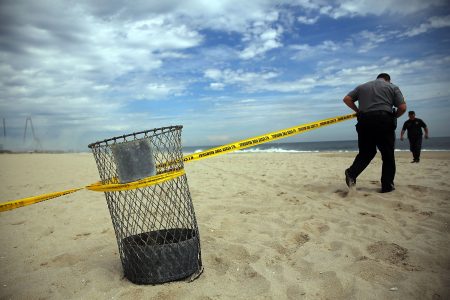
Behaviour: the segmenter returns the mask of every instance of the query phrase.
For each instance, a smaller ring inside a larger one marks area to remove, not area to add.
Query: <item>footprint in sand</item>
[[[299,295],[305,295],[305,292],[299,287],[301,286],[295,285],[291,285],[287,287],[286,293],[287,299],[299,299]]]
[[[260,255],[251,255],[243,246],[237,245],[221,245],[221,251],[211,257],[207,257],[208,262],[211,266],[212,269],[216,271],[218,275],[225,275],[233,265],[238,264],[244,264],[255,263],[260,259]],[[230,261],[229,257],[233,257],[234,259]]]
[[[250,209],[246,209],[242,210],[238,213],[248,215],[256,212],[256,210]]]
[[[289,234],[287,235],[287,239],[288,243],[296,247],[300,247],[301,246],[310,240],[310,238],[308,234],[303,232],[295,232],[291,234]]]
[[[88,232],[84,233],[81,233],[76,235],[73,239],[73,240],[77,240],[81,238],[86,237],[92,234]]]
[[[345,198],[350,195],[352,190],[347,190],[337,189],[339,190],[336,190],[333,192],[342,198]]]
[[[54,227],[52,226],[50,226],[48,227],[42,231],[42,236],[40,237],[44,237],[49,236],[54,233]]]
[[[419,210],[413,206],[409,204],[405,204],[401,202],[396,202],[395,205],[394,210],[397,211],[413,212],[417,212]]]
[[[372,244],[367,247],[368,252],[375,258],[395,265],[407,259],[408,255],[408,250],[394,243],[388,243],[384,241],[379,241]]]
[[[420,220],[424,220],[429,218],[429,217],[433,216],[434,212],[432,211],[422,211],[416,214],[416,219]]]
[[[415,185],[409,185],[407,186],[415,192],[423,193],[427,191],[428,188],[423,186]]]
[[[421,215],[430,217],[431,216],[434,214],[432,211],[423,211],[419,213]]]
[[[246,191],[241,191],[237,193],[236,192],[235,196],[247,196],[248,194],[248,192]]]
[[[305,231],[309,232],[314,235],[319,236],[320,236],[329,230],[330,228],[327,224],[319,221],[313,221],[309,222],[305,222],[302,227]]]
[[[218,275],[222,276],[226,274],[229,269],[230,262],[224,257],[217,256],[213,256],[213,258],[210,264],[211,268],[212,269],[216,271],[217,275]]]
[[[383,220],[385,220],[384,216],[383,216],[379,214],[374,214],[366,212],[360,212],[359,214],[363,216],[369,216],[373,218],[377,218]]]
[[[363,257],[357,261],[348,268],[348,272],[370,283],[376,282],[381,285],[390,286],[394,282],[398,282],[404,280],[405,276],[401,270],[398,270],[389,265],[382,264],[374,260]]]
[[[408,249],[400,246],[394,243],[389,243],[385,241],[379,241],[372,244],[367,247],[368,252],[372,255],[375,259],[383,261],[393,265],[399,266],[409,271],[419,271],[423,269],[422,267],[418,266],[411,265],[408,261]]]
[[[73,266],[81,261],[82,261],[81,257],[77,255],[74,255],[69,253],[65,253],[54,257],[50,262],[45,262],[40,265],[42,266],[47,265],[51,264],[50,265],[58,267],[69,267]]]
[[[26,221],[24,220],[20,221],[13,223],[11,223],[9,224],[14,226],[17,225],[21,225],[26,223]]]

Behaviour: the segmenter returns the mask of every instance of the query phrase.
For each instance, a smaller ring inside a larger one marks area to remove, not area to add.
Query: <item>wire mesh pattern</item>
[[[199,233],[186,175],[158,184],[132,190],[105,192],[106,199],[116,236],[125,277],[136,284],[156,284],[181,279],[199,274],[202,268]],[[183,169],[183,158],[181,148],[181,125],[149,130],[113,138],[98,142],[89,145],[94,155],[102,183],[106,183],[116,179],[118,175],[117,162],[112,150],[115,145],[143,139],[147,139],[151,145],[156,167],[156,174]]]

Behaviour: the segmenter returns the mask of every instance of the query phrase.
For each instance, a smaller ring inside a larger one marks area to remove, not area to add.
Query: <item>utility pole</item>
[[[31,132],[32,130],[33,139],[36,144],[38,148],[38,150],[42,150],[42,146],[40,142],[35,133],[34,127],[32,121],[31,116],[30,116],[26,118],[26,122],[25,126],[23,142],[25,145],[26,136],[28,121],[30,122]]]

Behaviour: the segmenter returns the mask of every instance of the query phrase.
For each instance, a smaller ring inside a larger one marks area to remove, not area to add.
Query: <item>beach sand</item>
[[[450,152],[424,152],[420,164],[410,164],[411,154],[407,152],[396,153],[397,161],[396,191],[380,194],[381,157],[377,156],[357,181],[356,190],[349,191],[344,181],[344,171],[353,161],[355,153],[235,153],[189,163],[185,167],[199,227],[204,273],[194,282],[179,281],[160,285],[135,285],[124,278],[116,241],[104,194],[85,190],[33,205],[0,213],[0,299],[450,299]],[[0,202],[88,185],[100,179],[92,154],[1,154],[0,159]]]

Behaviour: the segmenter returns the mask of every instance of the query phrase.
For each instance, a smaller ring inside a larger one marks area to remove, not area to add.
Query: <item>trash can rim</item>
[[[88,145],[88,148],[95,148],[103,145],[104,146],[108,145],[109,142],[114,142],[115,144],[118,139],[124,139],[128,137],[140,135],[144,134],[144,135],[143,139],[147,133],[153,132],[154,134],[159,133],[157,134],[178,130],[180,130],[184,127],[181,125],[172,125],[174,126],[169,126],[141,131],[123,135],[118,136],[99,141],[92,143]],[[157,131],[162,131],[160,133]]]

